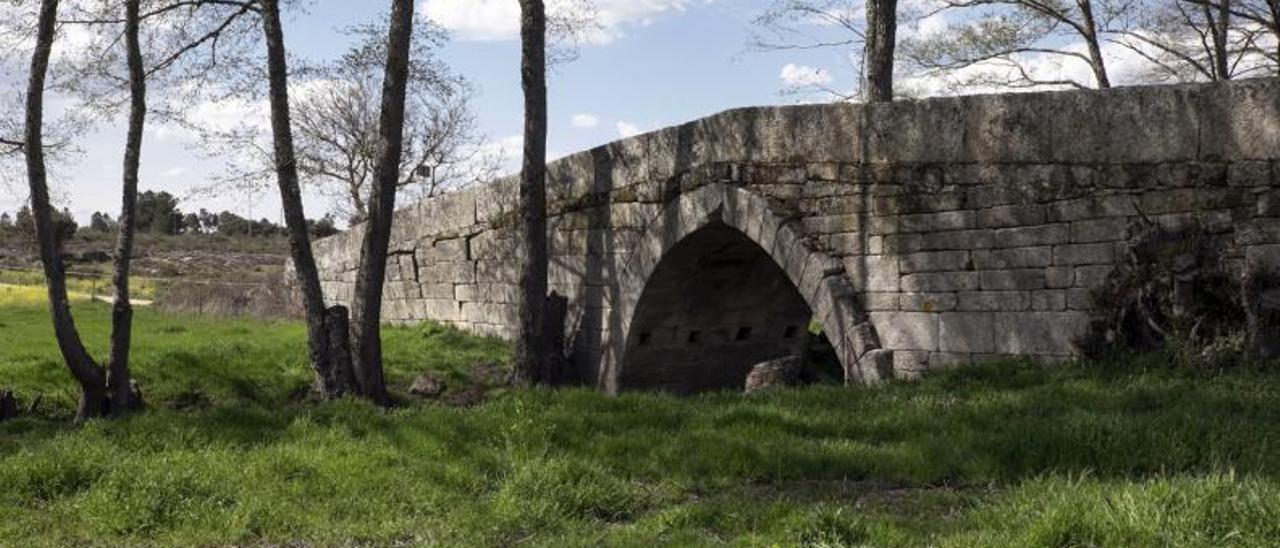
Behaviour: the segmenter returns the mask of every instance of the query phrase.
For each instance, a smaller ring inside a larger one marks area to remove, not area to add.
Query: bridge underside
[[[779,266],[759,246],[737,230],[717,222],[690,235],[669,252],[651,276],[639,300],[628,339],[621,389],[658,389],[680,393],[741,388],[752,364],[800,353],[807,340],[805,333],[813,313]]]

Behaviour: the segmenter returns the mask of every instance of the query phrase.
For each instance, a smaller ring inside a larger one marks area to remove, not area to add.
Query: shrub
[[[1171,230],[1151,225],[1132,241],[1128,257],[1093,294],[1095,315],[1089,332],[1079,343],[1085,354],[1095,357],[1118,350],[1167,350],[1175,362],[1184,365],[1222,367],[1253,358],[1271,358],[1259,340],[1267,338],[1259,335],[1274,312],[1261,308],[1259,295],[1272,293],[1278,287],[1275,276],[1261,272],[1243,273],[1229,262],[1222,252],[1230,242],[1197,224],[1181,230]]]

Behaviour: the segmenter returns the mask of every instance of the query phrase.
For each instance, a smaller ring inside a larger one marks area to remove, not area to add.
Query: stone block
[[[1115,245],[1108,243],[1098,243],[1096,244],[1083,244],[1059,245],[1054,248],[1054,265],[1062,265],[1110,264],[1114,262],[1114,256]]]
[[[474,283],[476,279],[476,264],[471,262],[424,262],[419,265],[418,274],[419,281],[423,283],[439,283],[462,284]]]
[[[1047,287],[1045,270],[1041,268],[1032,269],[996,270],[981,271],[980,286],[982,290],[995,291],[1028,290],[1043,289]]]
[[[462,319],[460,312],[460,305],[451,299],[447,300],[433,299],[427,299],[414,302],[414,306],[418,308],[417,312],[421,317],[439,321],[456,321]]]
[[[475,263],[473,280],[480,283],[518,283],[520,274],[519,263],[511,261],[481,260]],[[461,280],[455,280],[456,283],[468,283]]]
[[[1046,94],[1010,94],[984,96],[964,110],[966,138],[962,141],[968,160],[993,163],[1038,161],[1051,156],[1052,146],[1050,126],[1044,123],[1046,112],[1052,111],[1055,96]],[[968,177],[974,181],[986,181],[980,172]]]
[[[1061,289],[1052,289],[1048,290],[1034,291],[1031,294],[1031,309],[1034,311],[1059,311],[1067,309],[1066,298],[1066,291]]]
[[[1075,285],[1075,267],[1071,266],[1054,266],[1046,268],[1046,286],[1051,289],[1060,289],[1070,287]]]
[[[939,350],[943,352],[982,353],[989,353],[994,351],[995,345],[995,334],[994,325],[991,313],[944,313],[939,316]]]
[[[903,254],[916,252],[925,250],[923,243],[924,234],[893,234],[881,236],[873,236],[870,238],[879,238],[881,242],[881,253],[890,254]]]
[[[878,334],[883,348],[896,351],[903,350],[919,350],[932,351],[938,349],[938,314],[915,312],[875,312],[869,314]]]
[[[1241,245],[1251,245],[1280,243],[1280,219],[1262,218],[1264,219],[1256,219],[1240,224],[1237,229],[1236,242]]]
[[[863,300],[864,308],[868,311],[890,311],[899,309],[899,293],[893,292],[868,292],[863,294]]]
[[[999,229],[993,233],[993,248],[1028,247],[1069,243],[1071,237],[1070,224],[1059,224]]]
[[[1092,90],[1052,94],[1052,108],[1044,112],[1044,118],[1037,123],[1050,126],[1053,160],[1061,162],[1102,163],[1138,162],[1153,163],[1195,159],[1199,150],[1199,93],[1183,87],[1169,86],[1113,88],[1102,93]]]
[[[1249,272],[1268,271],[1280,272],[1280,245],[1257,245],[1246,248],[1246,267]]]
[[[424,283],[414,285],[419,285],[420,294],[422,298],[429,299],[451,299],[455,298],[455,285],[451,283]]]
[[[992,230],[982,229],[978,230],[960,230],[906,235],[902,237],[915,237],[918,243],[917,250],[925,251],[934,250],[967,250],[984,249],[992,247],[994,243]],[[915,250],[901,250],[897,252],[906,252]]]
[[[1226,86],[1208,86],[1197,89],[1201,114],[1200,134],[1206,136],[1201,142],[1199,154],[1201,158],[1229,160],[1264,160],[1274,158],[1276,150],[1280,150],[1280,102],[1275,81],[1268,79],[1238,81]]]
[[[1029,309],[1030,303],[1030,292],[1024,291],[966,291],[958,293],[958,311],[1020,311]]]
[[[1052,265],[1053,255],[1053,249],[1050,245],[1033,247],[1011,248],[988,250],[974,250],[973,255],[973,266],[984,270],[999,269],[1043,267]]]
[[[995,335],[995,352],[1001,354],[1028,355],[1068,355],[1076,352],[1075,340],[1085,333],[1089,324],[1089,315],[1083,312],[1022,312],[1018,313],[999,313],[994,315]]]
[[[858,290],[865,291],[899,291],[899,270],[897,257],[886,255],[858,255],[844,258],[843,262],[849,279]]]
[[[1229,164],[1227,177],[1229,185],[1235,187],[1260,187],[1270,185],[1272,178],[1272,167],[1270,161],[1239,161]]]
[[[1222,209],[1230,209],[1241,204],[1247,189],[1233,188],[1177,188],[1173,189],[1154,191],[1143,193],[1138,200],[1138,207],[1144,215],[1156,215],[1170,213],[1192,212]]]
[[[1067,308],[1071,310],[1092,310],[1094,307],[1094,302],[1092,290],[1087,288],[1072,288],[1066,290]]]
[[[908,311],[938,312],[954,310],[958,301],[955,293],[946,292],[942,293],[902,293],[899,297],[899,305],[901,310]]]
[[[1107,195],[1058,201],[1049,205],[1047,218],[1051,222],[1059,223],[1095,219],[1127,217],[1137,215],[1136,198],[1127,194],[1113,194]]]
[[[1116,218],[1114,219],[1102,219],[1073,222],[1071,226],[1072,242],[1077,243],[1089,243],[1125,240],[1128,236],[1128,221],[1124,218]]]
[[[453,238],[451,239],[435,241],[431,246],[433,258],[437,260],[450,261],[465,261],[470,260],[469,246],[467,238]]]
[[[1256,217],[1280,217],[1280,190],[1270,190],[1270,191],[1257,195],[1253,215]]]
[[[1045,222],[1046,214],[1044,206],[1036,204],[1018,205],[999,206],[978,211],[976,215],[976,223],[979,228],[1000,228],[1041,224]]]
[[[906,275],[901,278],[900,284],[902,291],[921,292],[940,292],[970,290],[975,290],[979,288],[979,276],[977,272],[967,271],[969,272],[949,272],[919,273]]]
[[[463,321],[505,326],[517,326],[519,321],[516,305],[499,303],[461,303],[460,310],[460,316]]]
[[[893,378],[895,352],[891,350],[878,349],[869,351],[857,359],[857,373],[865,384],[873,384]]]
[[[822,236],[820,240],[831,254],[839,256],[862,254],[878,254],[882,253],[882,249],[872,250],[868,244],[869,237],[864,235],[859,233],[839,233]],[[881,237],[870,237],[871,238],[883,238]],[[812,231],[808,234],[814,234]]]
[[[974,362],[972,354],[962,353],[940,352],[934,352],[929,354],[929,369],[933,371],[947,370],[972,365]]]
[[[894,352],[893,357],[893,365],[894,377],[898,379],[909,380],[917,379],[923,376],[929,369],[929,364],[930,352],[924,351],[903,351],[899,350]]]
[[[971,268],[968,251],[933,251],[929,252],[918,252],[900,256],[899,265],[900,273],[905,274],[920,272],[928,272],[962,270],[967,270]]]
[[[1093,265],[1089,266],[1076,267],[1075,280],[1075,285],[1085,288],[1092,288],[1100,286],[1105,282],[1107,278],[1115,269],[1113,265]]]
[[[962,210],[920,214],[904,215],[899,216],[899,230],[906,233],[927,232],[935,232],[953,230],[962,230],[974,228],[976,214],[972,211],[966,211]]]

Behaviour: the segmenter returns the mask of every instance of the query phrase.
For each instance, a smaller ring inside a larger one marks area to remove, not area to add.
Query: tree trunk
[[[73,319],[68,298],[62,261],[49,198],[43,139],[43,97],[50,55],[54,39],[59,0],[42,0],[26,99],[26,122],[24,147],[32,211],[38,248],[47,284],[48,296],[55,335],[59,349],[72,375],[81,386],[82,395],[76,421],[102,416],[106,395],[106,380],[104,371],[92,358],[84,347]]]
[[[147,111],[145,73],[139,40],[140,0],[127,0],[125,4],[126,15],[125,34],[130,91],[130,111],[123,165],[122,206],[118,222],[118,232],[113,279],[114,291],[110,353],[107,371],[107,384],[112,402],[111,413],[117,417],[128,411],[131,394],[129,359],[132,314],[129,285],[130,265],[134,239],[138,178],[143,132]]]
[[[380,333],[381,309],[387,259],[403,145],[403,135],[414,5],[413,0],[393,0],[379,123],[379,155],[374,173],[362,246],[361,261],[356,283],[353,307],[355,336],[352,341],[354,371],[362,394],[383,407],[390,405],[383,374]]]
[[[522,84],[524,95],[524,129],[523,162],[519,191],[520,197],[521,231],[520,249],[521,253],[520,299],[518,310],[520,325],[515,351],[515,377],[518,382],[532,384],[548,382],[546,373],[547,363],[543,333],[543,314],[548,284],[545,171],[547,123],[547,103],[545,45],[546,25],[545,8],[543,0],[521,0]]]
[[[1229,48],[1230,12],[1230,0],[1220,0],[1218,17],[1215,19],[1211,17],[1207,20],[1211,23],[1211,30],[1213,34],[1213,39],[1215,70],[1218,74],[1216,80],[1231,80],[1231,75],[1228,48]]]
[[[1280,0],[1268,0],[1267,3],[1271,17],[1270,19],[1271,23],[1270,27],[1273,35],[1276,41],[1274,47],[1274,51],[1276,67],[1276,74],[1280,74]]]
[[[866,97],[869,102],[889,102],[893,100],[894,61],[896,42],[896,10],[897,0],[867,0],[866,5],[867,28],[864,64]]]
[[[1091,69],[1094,74],[1096,83],[1099,89],[1106,89],[1112,87],[1108,76],[1104,58],[1101,52],[1091,0],[1077,0],[1077,4],[1081,12],[1086,43],[1087,43]]]
[[[327,308],[326,327],[328,331],[329,354],[332,359],[333,374],[338,395],[358,390],[358,386],[353,369],[352,358],[352,352],[350,342],[351,330],[349,318],[349,311],[345,306],[338,305]]]
[[[290,118],[286,52],[279,12],[278,0],[260,0],[268,60],[269,98],[277,180],[289,236],[290,250],[303,300],[308,333],[309,357],[323,397],[332,398],[339,394],[330,360],[325,322],[325,304],[308,232],[300,191]]]

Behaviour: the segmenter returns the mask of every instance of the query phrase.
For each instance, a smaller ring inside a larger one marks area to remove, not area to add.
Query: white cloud
[[[512,40],[518,38],[520,9],[519,3],[513,0],[425,0],[420,11],[427,17],[455,33],[460,39],[476,41]],[[711,3],[716,0],[594,0],[597,18],[601,29],[589,40],[596,43],[606,43],[624,35],[623,27],[629,25],[648,25],[667,14],[684,12],[692,5]],[[552,14],[557,10],[574,4],[576,0],[548,0],[547,5],[548,12]]]
[[[1007,62],[991,61],[969,66],[950,73],[906,75],[901,79],[899,87],[910,95],[921,96],[985,93],[1006,93],[1071,88],[1067,84],[1017,88],[1001,85],[1001,81],[1016,80],[1021,74],[1018,68]],[[1095,77],[1091,66],[1079,57],[1042,52],[1017,55],[1013,57],[1025,72],[1039,81],[1072,81],[1088,87],[1095,86]],[[1113,85],[1133,85],[1149,82],[1152,65],[1143,55],[1121,44],[1107,41],[1101,45],[1109,79]],[[1088,47],[1082,39],[1059,45],[1056,50],[1082,55],[1088,55]],[[1143,50],[1145,54],[1155,56],[1161,53],[1152,46],[1137,44],[1138,49]]]
[[[162,173],[162,177],[167,178],[175,178],[186,174],[190,171],[187,167],[177,166],[179,167],[174,167],[167,170]]]
[[[572,126],[579,128],[597,128],[600,122],[599,118],[591,114],[586,113],[574,114],[572,120]]]
[[[616,125],[618,131],[621,137],[625,138],[634,136],[640,134],[641,132],[640,128],[632,124],[620,120]]]
[[[833,80],[828,70],[789,63],[782,68],[779,77],[787,87],[797,88],[797,87],[820,86],[830,84]]]

